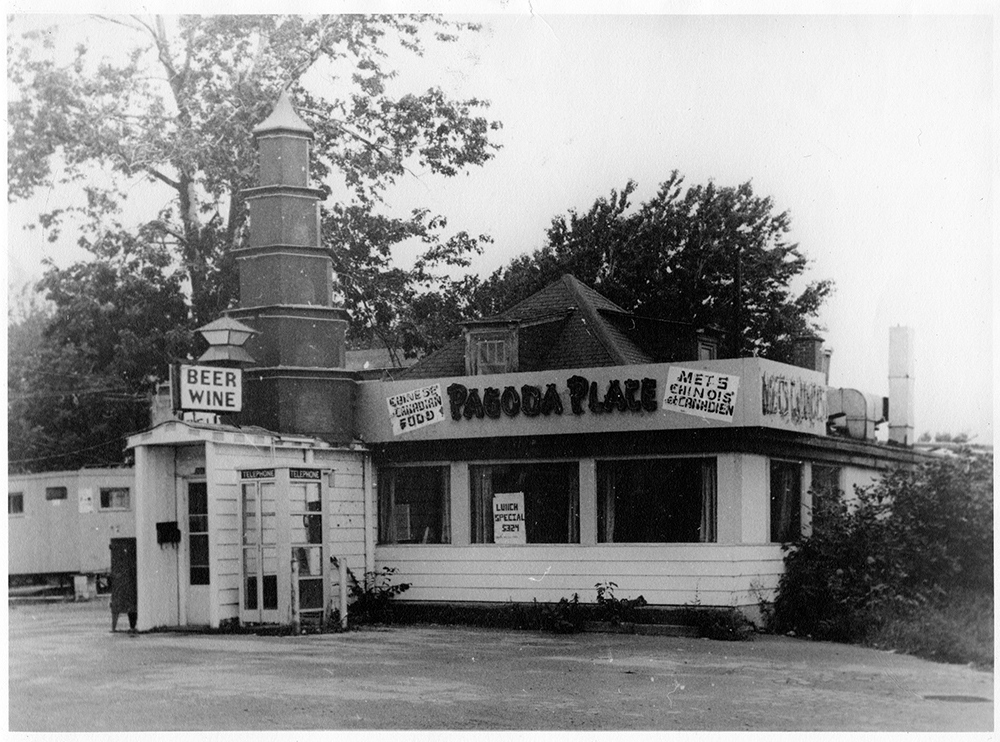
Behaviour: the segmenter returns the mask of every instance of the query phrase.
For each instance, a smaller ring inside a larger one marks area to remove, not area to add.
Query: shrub
[[[894,470],[873,486],[857,489],[850,503],[838,492],[814,492],[813,534],[786,546],[785,568],[774,604],[775,630],[841,641],[869,641],[892,620],[927,610],[955,589],[992,592],[992,459],[966,456],[924,465],[913,471]]]
[[[353,600],[350,606],[349,615],[356,623],[388,623],[392,619],[391,600],[411,587],[410,583],[391,584],[397,569],[384,566],[381,570],[366,572],[362,580],[358,580],[351,569],[346,570],[350,585],[348,594]],[[331,557],[332,562],[337,565],[336,557]]]
[[[747,641],[752,640],[756,630],[752,622],[741,612],[735,608],[708,608],[695,605],[688,605],[682,613],[684,622],[697,628],[701,637],[724,641]]]

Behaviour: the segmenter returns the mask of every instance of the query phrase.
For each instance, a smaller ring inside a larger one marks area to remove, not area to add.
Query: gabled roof
[[[635,317],[595,290],[570,275],[563,277],[497,315],[483,320],[470,322],[469,326],[491,323],[516,322],[518,326],[518,371],[530,371],[651,363],[665,360],[658,332],[650,333],[650,324],[659,322]],[[393,375],[397,379],[465,376],[465,337],[460,336],[409,368]],[[673,335],[682,329],[681,334],[693,337],[693,328],[683,323],[668,323]],[[670,346],[677,344],[667,339]],[[655,337],[658,342],[648,342]]]

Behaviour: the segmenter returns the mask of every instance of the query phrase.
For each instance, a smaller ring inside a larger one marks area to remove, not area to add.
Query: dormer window
[[[466,371],[468,375],[479,375],[517,372],[517,323],[507,322],[487,322],[467,325],[465,329],[466,343]]]

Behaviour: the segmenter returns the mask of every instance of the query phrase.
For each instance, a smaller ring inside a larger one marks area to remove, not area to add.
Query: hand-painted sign
[[[825,422],[827,418],[826,401],[826,389],[824,385],[789,375],[768,373],[764,372],[762,376],[762,413],[765,417],[776,416],[796,424],[807,423]]]
[[[172,368],[172,385],[175,395],[174,401],[176,410],[196,410],[225,413],[242,411],[242,373],[239,369],[179,364]]]
[[[388,397],[387,402],[394,436],[443,421],[444,417],[443,397],[440,383],[420,388]]]
[[[662,408],[685,414],[731,422],[734,416],[739,383],[738,376],[676,366],[671,366],[668,371],[667,386]]]
[[[524,497],[523,491],[516,493],[498,493],[493,496],[494,530],[494,542],[498,544],[526,544]]]

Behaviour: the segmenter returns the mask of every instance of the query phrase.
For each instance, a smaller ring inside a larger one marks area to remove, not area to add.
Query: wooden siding
[[[597,583],[616,582],[616,597],[633,598],[641,595],[652,605],[702,604],[719,606],[755,605],[760,597],[770,598],[782,571],[782,553],[779,545],[721,545],[717,544],[629,545],[606,544],[589,546],[566,545],[552,546],[498,547],[494,545],[469,546],[389,545],[376,547],[376,568],[395,567],[395,582],[412,584],[399,600],[440,601],[553,602],[577,592],[583,602],[595,602]]]

